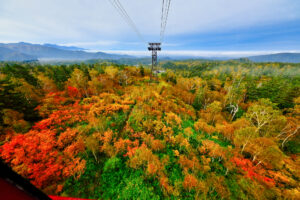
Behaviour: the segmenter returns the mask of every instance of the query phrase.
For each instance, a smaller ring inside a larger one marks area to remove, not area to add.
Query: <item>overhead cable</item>
[[[117,11],[128,25],[130,26],[137,35],[142,42],[146,42],[145,41],[143,37],[140,33],[135,24],[128,14],[125,9],[122,5],[119,0],[109,0],[110,2]]]
[[[162,1],[162,5],[161,22],[161,28],[160,37],[160,41],[163,42],[164,38],[165,31],[167,23],[169,12],[171,1],[172,0],[164,0]]]

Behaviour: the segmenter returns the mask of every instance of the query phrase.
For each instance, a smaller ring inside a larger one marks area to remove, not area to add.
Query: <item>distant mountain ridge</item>
[[[65,46],[53,44],[34,44],[22,42],[18,43],[0,43],[0,61],[16,61],[20,62],[27,61],[41,61],[45,62],[60,61],[77,61],[102,60],[120,60],[117,62],[131,63],[130,59],[138,62],[138,60],[146,61],[151,57],[142,57],[140,58],[133,56],[128,55],[112,54],[101,52],[89,52],[85,51],[85,49],[73,46]],[[239,59],[245,59],[249,60],[253,62],[277,62],[296,63],[300,63],[300,53],[278,53],[276,54],[262,55],[245,57]],[[183,56],[161,57],[160,55],[159,60],[178,60],[193,59],[216,60],[228,60],[232,59],[237,60],[237,58],[223,57],[203,57]]]
[[[0,61],[20,61],[18,62],[25,61],[36,61],[37,59],[37,57],[29,55],[12,50],[11,49],[0,46]]]
[[[110,54],[99,52],[93,53],[84,51],[80,48],[76,47],[67,47],[51,44],[44,44],[44,45],[19,42],[21,43],[9,43],[5,44],[0,42],[0,61],[17,61],[40,60],[80,60],[85,61],[83,60],[98,59],[113,59],[130,58],[134,57],[126,55]]]
[[[277,62],[294,63],[300,63],[300,53],[276,53],[278,54],[261,55],[257,56],[253,56],[247,57],[250,61],[257,62]]]

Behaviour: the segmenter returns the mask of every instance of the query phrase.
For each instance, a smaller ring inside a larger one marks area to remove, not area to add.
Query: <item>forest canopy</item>
[[[12,169],[49,195],[55,195],[97,199],[298,199],[300,195],[300,156],[300,65],[280,63],[254,63],[247,61],[207,61],[187,60],[160,62],[161,72],[152,76],[148,66],[129,66],[107,63],[56,65],[43,65],[32,63],[0,63],[0,156]]]

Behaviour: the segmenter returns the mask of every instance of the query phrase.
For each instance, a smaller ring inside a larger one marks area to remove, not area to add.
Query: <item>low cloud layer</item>
[[[239,58],[252,56],[261,55],[265,55],[272,54],[281,53],[281,51],[195,51],[191,50],[181,51],[176,51],[166,50],[168,51],[164,51],[159,54],[160,56],[181,57],[189,57],[193,58],[193,57],[197,58],[201,57],[208,58],[214,58],[212,57],[221,58]],[[127,55],[131,55],[139,57],[145,57],[150,56],[149,52],[147,51],[129,51],[107,50],[103,50],[103,52],[116,54]],[[288,53],[300,53],[300,51],[298,50],[293,50],[289,51],[285,51]]]

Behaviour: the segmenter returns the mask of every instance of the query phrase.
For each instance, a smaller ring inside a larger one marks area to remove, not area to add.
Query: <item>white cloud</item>
[[[32,41],[38,43],[44,43],[48,42],[66,44],[78,44],[94,46],[93,42],[97,43],[102,46],[116,45],[116,41],[133,43],[137,41],[135,34],[119,15],[109,2],[109,0],[0,0],[0,36],[1,40],[10,41]],[[182,34],[189,34],[211,32],[209,31],[219,32],[230,29],[235,29],[257,25],[262,25],[283,21],[300,19],[300,4],[299,0],[252,0],[250,1],[242,0],[173,0],[171,6],[169,20],[166,31],[167,36]],[[123,5],[135,23],[147,40],[157,40],[159,37],[161,4],[161,0],[119,0]]]
[[[86,42],[80,42],[66,43],[62,43],[59,45],[68,46],[76,46],[80,47],[91,48],[101,46],[110,46],[115,45],[121,43],[118,41],[112,41],[108,40],[104,40],[102,41]]]

